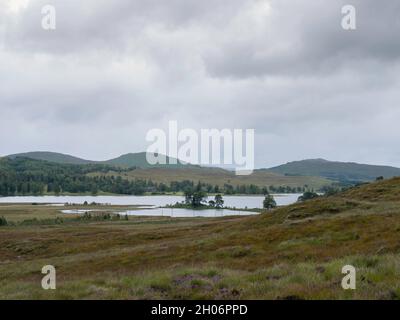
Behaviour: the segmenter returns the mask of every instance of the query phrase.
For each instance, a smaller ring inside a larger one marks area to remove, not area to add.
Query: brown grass
[[[397,279],[400,273],[400,203],[395,195],[381,194],[380,189],[396,194],[400,180],[394,179],[356,188],[334,197],[322,198],[290,206],[256,216],[220,218],[193,218],[187,219],[130,217],[130,221],[96,221],[81,223],[65,218],[62,224],[48,225],[20,225],[0,227],[0,298],[66,298],[125,299],[154,298],[191,299],[195,298],[224,299],[282,299],[287,298],[324,299],[396,299],[400,297],[400,284]],[[57,208],[38,206],[0,206],[0,215],[11,221],[19,222],[26,217],[44,219],[54,218],[60,215]],[[44,264],[54,264],[57,269],[58,289],[51,292],[40,289],[41,271]],[[352,263],[357,269],[357,290],[347,292],[341,288],[341,266]]]

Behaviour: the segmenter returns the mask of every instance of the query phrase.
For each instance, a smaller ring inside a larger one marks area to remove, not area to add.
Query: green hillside
[[[322,177],[304,176],[287,176],[277,173],[271,172],[267,170],[255,170],[251,175],[237,176],[234,172],[218,168],[209,168],[194,166],[183,166],[185,167],[173,168],[160,167],[156,168],[139,168],[118,173],[113,172],[109,172],[108,175],[120,176],[124,179],[132,180],[135,179],[150,179],[154,182],[168,184],[175,181],[182,181],[186,180],[220,186],[231,185],[235,187],[241,185],[254,185],[259,187],[272,186],[279,187],[281,186],[293,188],[302,188],[304,187],[319,190],[323,187],[331,185],[332,181]]]
[[[256,172],[249,176],[237,176],[232,172],[217,168],[204,168],[189,166],[182,168],[144,168],[115,166],[104,163],[74,164],[65,164],[20,157],[11,158],[7,157],[0,159],[0,196],[34,195],[53,194],[115,194],[138,195],[146,193],[170,193],[183,192],[189,188],[201,187],[203,191],[210,193],[245,194],[262,194],[266,188],[271,192],[301,192],[310,188],[317,190],[329,184],[329,181],[318,177],[286,176],[268,172]]]
[[[39,151],[37,152],[31,152],[15,154],[6,156],[7,157],[13,159],[17,157],[22,157],[36,160],[40,160],[58,163],[65,164],[83,164],[94,163],[94,161],[87,160],[65,154],[53,152],[45,152]]]
[[[187,164],[177,161],[177,164],[170,164],[173,158],[169,157],[166,157],[167,164],[160,164],[152,165],[147,162],[146,157],[146,152],[134,153],[130,153],[122,155],[116,158],[104,161],[98,161],[88,160],[80,158],[65,154],[53,152],[31,152],[15,154],[6,156],[7,157],[13,159],[17,157],[29,158],[30,159],[47,161],[62,164],[80,164],[99,163],[113,165],[113,166],[130,167],[149,168],[153,167],[157,168],[164,167],[173,168],[194,167],[198,167],[191,165]]]
[[[5,299],[255,299],[359,299],[400,300],[400,256],[399,252],[400,234],[400,177],[359,186],[332,196],[319,198],[264,212],[260,215],[217,218],[183,218],[130,216],[122,219],[114,213],[135,208],[116,206],[99,206],[89,215],[68,215],[60,213],[60,208],[42,205],[0,205],[0,217],[4,217],[0,232],[0,255],[5,262],[0,265],[1,282],[0,298]],[[62,284],[55,290],[43,290],[39,284],[44,261],[50,261],[62,270]],[[342,269],[346,264],[356,268],[356,290],[343,290],[341,283],[343,278]],[[70,209],[84,209],[88,207],[76,205]]]
[[[371,181],[381,176],[385,178],[389,178],[397,176],[400,176],[400,168],[398,168],[387,166],[369,165],[350,162],[339,162],[329,161],[322,159],[311,159],[309,160],[296,161],[268,169],[270,171],[286,175],[318,176],[338,181]]]
[[[160,164],[152,165],[147,162],[146,156],[147,152],[142,152],[138,153],[130,153],[122,155],[114,159],[108,160],[103,162],[115,166],[132,167],[147,168],[156,167],[181,168],[189,166],[193,166],[186,164],[182,163],[173,158],[166,156],[166,164]],[[171,164],[174,159],[177,163],[175,164]]]
[[[113,159],[102,161],[92,161],[64,154],[51,152],[28,152],[6,156],[11,159],[21,157],[61,164],[72,164],[76,165],[91,164],[101,164],[123,169],[121,172],[111,172],[110,175],[121,176],[127,180],[138,179],[150,179],[156,183],[168,183],[185,180],[221,186],[226,184],[234,186],[243,185],[253,185],[261,187],[268,186],[279,186],[295,188],[302,187],[311,188],[317,190],[336,182],[346,185],[372,181],[381,176],[385,178],[400,176],[400,169],[393,167],[329,161],[321,159],[315,159],[296,161],[268,169],[257,169],[249,176],[237,176],[231,171],[220,168],[201,167],[197,165],[186,164],[179,161],[175,164],[170,164],[173,158],[167,157],[167,164],[150,165],[147,161],[145,152],[125,154]]]

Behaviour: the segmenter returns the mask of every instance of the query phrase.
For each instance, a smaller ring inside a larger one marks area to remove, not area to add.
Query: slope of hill
[[[120,179],[116,181],[111,177],[99,179],[88,176],[90,172],[103,173],[111,171],[123,172],[126,169],[114,167],[110,165],[100,163],[80,164],[64,164],[21,157],[12,158],[6,157],[0,159],[0,196],[31,195],[56,194],[64,193],[79,194],[89,193],[93,194],[102,193],[131,194],[141,194],[145,192],[146,182],[138,183],[126,181]]]
[[[0,205],[0,215],[13,224],[0,228],[0,254],[7,263],[0,264],[0,273],[4,278],[0,290],[0,299],[138,299],[381,299],[400,299],[400,284],[398,278],[400,271],[400,178],[363,185],[330,197],[322,197],[269,211],[259,215],[214,218],[127,217],[127,219],[103,219],[104,212],[121,212],[121,207],[99,206],[98,218],[61,214],[58,207],[34,205]],[[63,285],[56,290],[42,290],[32,272],[43,265],[43,256],[54,264],[63,266]],[[342,290],[342,267],[350,265],[356,269],[356,290]]]
[[[40,160],[63,164],[87,164],[92,163],[107,164],[115,166],[128,167],[132,167],[147,168],[156,167],[154,168],[162,167],[179,168],[191,166],[192,167],[198,167],[189,164],[185,164],[178,161],[177,160],[177,164],[171,164],[173,158],[169,157],[166,157],[167,164],[160,164],[152,165],[147,162],[146,157],[146,152],[134,153],[130,153],[122,155],[116,158],[104,161],[98,161],[88,160],[80,158],[65,154],[53,152],[46,152],[41,151],[37,152],[31,152],[15,154],[6,156],[7,157],[13,159],[17,157],[22,157],[36,160]]]
[[[69,155],[60,153],[52,152],[48,152],[38,151],[36,152],[31,152],[15,154],[6,156],[7,157],[13,159],[17,157],[22,157],[36,160],[40,160],[58,163],[65,164],[84,164],[93,163],[96,161],[92,161],[83,159]]]
[[[264,186],[272,192],[301,192],[309,188],[318,190],[323,186],[329,184],[329,181],[318,177],[290,177],[268,172],[257,172],[249,176],[236,176],[233,172],[218,168],[205,168],[190,166],[182,168],[137,168],[114,166],[104,163],[74,164],[65,164],[19,157],[14,158],[6,157],[0,159],[0,196],[56,194],[82,194],[86,193],[97,194],[143,194],[147,192],[183,192],[189,187],[193,187],[200,181],[205,191],[212,192],[250,194],[262,194]]]
[[[191,165],[182,163],[173,158],[166,156],[166,164],[157,164],[153,165],[149,164],[146,158],[147,152],[141,152],[139,153],[130,153],[122,155],[119,157],[105,161],[103,162],[114,166],[133,167],[146,168],[157,167],[180,168],[189,166],[193,166]],[[171,163],[173,162],[178,162],[175,164]]]
[[[124,154],[116,158],[104,161],[92,161],[64,154],[51,152],[29,152],[6,156],[9,158],[24,157],[36,160],[40,160],[63,164],[104,164],[122,168],[124,172],[116,172],[116,176],[122,174],[125,178],[132,179],[138,178],[143,179],[151,179],[155,182],[164,183],[187,180],[222,186],[226,184],[235,186],[252,184],[260,187],[269,186],[309,187],[319,191],[320,187],[331,185],[333,181],[347,184],[372,181],[379,177],[389,178],[400,175],[400,169],[393,167],[328,161],[321,159],[315,159],[291,162],[272,168],[255,170],[250,176],[237,176],[231,171],[219,168],[203,167],[184,163],[170,164],[172,158],[167,157],[167,164],[150,165],[147,161],[145,152]],[[137,169],[126,172],[128,168],[135,168]]]
[[[111,179],[114,176],[118,176],[136,186],[131,188],[126,186],[113,192],[119,193],[129,193],[132,188],[138,192],[152,189],[144,183],[140,186],[137,185],[139,180],[165,184],[169,186],[172,182],[199,182],[224,189],[225,184],[230,191],[238,186],[252,188],[250,193],[257,193],[255,186],[261,188],[269,186],[271,191],[282,192],[300,192],[304,189],[320,190],[324,186],[332,184],[330,180],[321,177],[299,176],[287,176],[264,170],[255,170],[250,176],[237,176],[234,172],[220,168],[211,168],[179,163],[175,165],[159,165],[151,166],[147,164],[145,153],[125,155],[109,161],[95,162],[57,153],[39,152],[34,152],[3,157],[3,164],[7,158],[11,160],[10,164],[17,166],[20,173],[26,175],[26,179],[29,179],[29,172],[35,167],[35,176],[38,181],[31,181],[39,183],[37,193],[49,191],[53,184],[48,185],[48,181],[41,181],[41,176],[55,176],[53,172],[68,172],[63,179],[71,180],[76,172],[86,172],[88,177],[107,176]],[[112,192],[107,184],[106,188],[98,186],[94,181],[86,179],[82,186],[75,188],[73,184],[68,183],[68,189],[65,185],[66,181],[56,181],[62,190],[76,190],[76,192],[88,191],[85,189]],[[13,192],[2,189],[1,194],[13,194]],[[8,168],[8,174],[15,174],[14,169]],[[9,181],[2,181],[4,189]],[[22,191],[29,195],[30,190]],[[241,189],[240,193],[246,193]],[[15,179],[10,178],[13,183]],[[75,168],[69,166],[76,166]]]
[[[287,176],[265,170],[255,170],[251,175],[243,176],[237,176],[234,172],[218,168],[209,168],[194,166],[183,166],[185,167],[174,168],[168,167],[138,168],[134,170],[126,171],[118,173],[113,172],[109,172],[108,175],[120,176],[124,179],[132,180],[135,179],[150,179],[154,182],[168,184],[172,182],[188,180],[197,183],[198,181],[215,186],[223,187],[225,184],[234,186],[245,185],[254,185],[260,187],[266,187],[270,186],[281,187],[279,186],[294,188],[311,188],[315,190],[319,190],[324,186],[332,185],[332,181],[322,177],[302,176]]]
[[[318,176],[339,181],[370,181],[374,180],[378,177],[382,176],[385,178],[389,178],[397,176],[400,176],[400,168],[397,168],[388,166],[368,165],[349,162],[339,162],[329,161],[322,159],[311,159],[309,160],[296,161],[268,169],[273,172],[288,175]]]

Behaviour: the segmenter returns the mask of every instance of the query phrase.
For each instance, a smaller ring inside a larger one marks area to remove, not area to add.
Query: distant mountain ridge
[[[134,166],[145,169],[146,168],[180,168],[195,167],[199,167],[191,164],[187,164],[175,158],[170,157],[166,156],[166,164],[157,164],[153,165],[148,163],[146,156],[147,156],[147,152],[141,152],[139,153],[130,153],[122,155],[119,157],[109,160],[102,162],[104,163],[116,166],[130,167]]]
[[[183,163],[178,160],[171,157],[166,156],[166,164],[157,164],[153,165],[148,163],[146,158],[147,152],[134,153],[130,153],[119,156],[119,157],[104,161],[98,161],[88,160],[73,156],[65,154],[55,152],[41,151],[36,151],[34,152],[29,152],[9,155],[5,157],[13,159],[17,157],[23,157],[36,160],[40,160],[58,163],[63,164],[107,164],[116,166],[127,167],[152,168],[166,168],[168,167],[173,168],[177,168],[193,166],[194,167],[196,165],[187,164]]]
[[[351,162],[346,162],[330,161],[323,159],[309,159],[297,161],[289,162],[285,164],[270,168],[254,170],[256,171],[266,171],[277,174],[289,176],[299,176],[320,177],[336,181],[345,182],[343,181],[362,182],[372,181],[381,176],[385,178],[400,176],[400,168],[385,166],[362,164]],[[211,169],[181,162],[179,160],[167,157],[167,164],[160,164],[152,165],[147,162],[146,156],[146,152],[132,153],[125,154],[113,159],[102,161],[98,161],[88,160],[65,154],[53,152],[41,151],[22,153],[5,156],[11,158],[24,157],[36,160],[41,160],[64,164],[107,164],[122,167],[135,167],[143,169],[156,168],[184,169],[195,168]],[[177,160],[177,164],[170,164],[171,160]]]
[[[295,161],[267,169],[268,170],[277,173],[288,175],[317,176],[339,181],[358,181],[363,182],[375,180],[378,177],[390,178],[393,177],[400,176],[400,168],[386,166],[362,164],[351,162],[346,162],[330,161],[323,159],[309,159],[307,160]]]
[[[267,188],[272,192],[300,192],[306,189],[320,190],[324,187],[331,185],[332,181],[321,177],[289,176],[278,174],[265,170],[254,170],[253,174],[244,176],[237,175],[232,171],[214,167],[203,167],[192,165],[165,165],[144,167],[138,161],[134,164],[142,166],[127,166],[127,161],[136,160],[134,155],[123,156],[115,159],[115,165],[104,162],[93,162],[81,164],[71,164],[69,162],[91,161],[74,157],[63,157],[59,155],[39,154],[35,153],[0,158],[0,195],[15,194],[9,191],[10,185],[21,194],[28,194],[45,190],[53,193],[54,182],[57,178],[61,189],[71,193],[92,192],[91,187],[100,192],[109,192],[119,194],[125,194],[131,192],[138,192],[145,190],[152,192],[184,191],[184,188],[197,185],[200,181],[211,193],[217,185],[221,192],[251,194],[261,194],[261,189]],[[109,178],[121,177],[117,184],[112,187]],[[76,184],[74,179],[78,177],[86,183]],[[31,159],[29,155],[36,158],[44,156],[45,160]],[[105,177],[96,181],[90,181],[94,177]],[[54,178],[52,183],[48,181],[49,176]],[[129,181],[128,186],[124,185],[125,181]],[[26,183],[22,186],[17,181]],[[17,177],[26,179],[18,181]],[[47,160],[58,160],[54,162]],[[139,159],[143,159],[143,155]]]
[[[17,157],[22,157],[36,160],[40,160],[58,163],[63,164],[83,164],[96,163],[96,161],[87,160],[73,156],[65,154],[53,152],[41,151],[37,151],[33,152],[30,152],[14,154],[6,156],[4,156],[13,159]]]

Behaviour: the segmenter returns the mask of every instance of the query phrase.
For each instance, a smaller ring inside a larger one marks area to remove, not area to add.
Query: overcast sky
[[[37,150],[57,151],[95,160],[108,159],[124,153],[144,151],[149,143],[145,141],[146,132],[153,128],[167,128],[168,120],[177,120],[180,128],[254,128],[256,132],[256,167],[266,167],[294,160],[314,158],[400,166],[400,1],[396,0],[253,0],[44,0],[0,0],[0,155]],[[341,7],[346,4],[353,4],[357,11],[357,29],[349,31],[341,27]],[[43,30],[41,9],[46,3],[56,7],[56,31]]]

